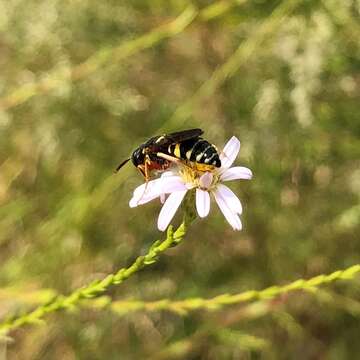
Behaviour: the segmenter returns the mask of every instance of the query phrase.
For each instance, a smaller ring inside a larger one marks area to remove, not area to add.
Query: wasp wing
[[[185,130],[168,134],[162,136],[158,136],[154,143],[158,146],[167,146],[176,143],[191,139],[196,138],[202,135],[203,134],[203,130],[196,128],[197,129],[193,129]]]

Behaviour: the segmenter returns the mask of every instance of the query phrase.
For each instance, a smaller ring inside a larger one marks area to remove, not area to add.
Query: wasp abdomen
[[[187,160],[193,162],[201,164],[211,165],[216,167],[220,167],[221,163],[216,147],[212,144],[205,140],[201,138],[187,140],[176,144],[169,145],[168,150],[169,154],[183,160]]]

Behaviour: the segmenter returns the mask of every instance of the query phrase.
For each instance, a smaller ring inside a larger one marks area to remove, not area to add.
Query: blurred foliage
[[[159,132],[192,127],[203,127],[207,139],[221,147],[232,134],[243,142],[238,163],[250,167],[255,175],[252,181],[232,184],[245,206],[242,233],[233,232],[214,205],[209,217],[194,224],[181,245],[171,250],[156,264],[109,293],[114,300],[139,299],[151,302],[163,298],[213,297],[222,293],[236,293],[331,272],[360,262],[360,166],[360,2],[355,0],[241,1],[188,1],[140,0],[132,2],[0,0],[0,296],[0,316],[21,312],[36,303],[45,301],[54,293],[67,293],[130,263],[157,238],[156,219],[160,205],[155,203],[129,210],[128,203],[132,191],[142,180],[130,164],[115,176],[111,171],[141,142]],[[135,313],[119,318],[110,312],[90,310],[58,314],[48,318],[45,326],[29,327],[11,333],[12,341],[0,342],[0,353],[15,359],[145,359],[247,359],[262,354],[266,358],[318,358],[341,359],[353,358],[360,352],[358,319],[359,281],[332,286],[335,295],[298,294],[274,303],[268,310],[256,303],[250,308],[251,316],[244,316],[245,306],[235,305],[213,314],[198,312],[185,317],[169,313]]]

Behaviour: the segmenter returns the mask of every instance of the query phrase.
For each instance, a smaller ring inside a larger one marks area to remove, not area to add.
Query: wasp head
[[[144,148],[140,147],[139,146],[132,154],[131,159],[134,165],[137,167],[140,165],[144,165],[145,161],[145,153]]]

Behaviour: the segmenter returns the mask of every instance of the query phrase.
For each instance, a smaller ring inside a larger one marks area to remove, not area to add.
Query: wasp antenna
[[[125,160],[117,166],[117,167],[114,171],[114,173],[116,173],[131,159],[129,158]]]

